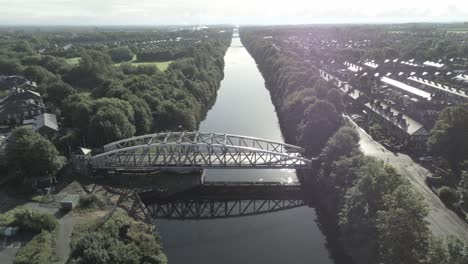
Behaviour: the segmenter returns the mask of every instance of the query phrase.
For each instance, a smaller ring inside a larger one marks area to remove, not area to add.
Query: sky
[[[303,24],[326,23],[390,23],[417,22],[453,22],[468,21],[468,0],[389,0],[385,1],[377,0],[281,0],[175,0],[0,0],[0,25],[153,25],[224,24]]]

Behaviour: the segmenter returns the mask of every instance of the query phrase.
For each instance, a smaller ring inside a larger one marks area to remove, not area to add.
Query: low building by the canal
[[[399,142],[412,150],[420,151],[424,151],[426,146],[426,142],[429,136],[429,133],[422,124],[407,116],[383,102],[378,100],[374,100],[364,105],[366,110],[368,121],[371,123],[378,123],[386,130],[387,134],[393,136],[398,139]]]
[[[57,119],[55,114],[44,113],[35,117],[32,119],[24,120],[23,122],[23,126],[29,127],[43,136],[49,138],[49,139],[56,135],[56,134],[59,130],[59,125],[58,127]]]

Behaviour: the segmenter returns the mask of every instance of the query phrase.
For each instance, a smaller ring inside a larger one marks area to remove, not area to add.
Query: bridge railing
[[[104,146],[104,151],[109,151],[133,146],[159,143],[162,144],[174,143],[183,144],[195,144],[199,143],[206,144],[216,144],[225,145],[254,148],[259,149],[281,153],[294,152],[303,153],[304,149],[300,147],[284,143],[258,138],[238,135],[221,133],[201,132],[168,132],[164,133],[158,133],[139,136],[121,140],[108,144]]]
[[[151,143],[153,144],[139,145],[109,151],[92,157],[91,164],[96,168],[137,168],[141,169],[146,168],[196,168],[210,167],[225,168],[307,168],[311,166],[311,160],[302,157],[300,153],[283,153],[255,148],[217,144],[195,143]]]

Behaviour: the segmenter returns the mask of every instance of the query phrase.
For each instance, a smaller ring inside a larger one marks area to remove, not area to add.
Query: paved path
[[[400,153],[394,153],[388,150],[379,143],[375,141],[362,129],[355,124],[360,136],[360,150],[366,155],[378,158],[394,166],[399,173],[409,179],[412,184],[423,196],[430,209],[430,210],[427,220],[433,233],[438,236],[444,236],[451,235],[456,236],[465,241],[468,241],[468,224],[464,221],[456,214],[445,206],[436,194],[435,195],[425,182],[426,177],[431,175],[431,172],[426,169],[415,162],[407,155]]]
[[[67,262],[70,252],[70,245],[72,230],[73,230],[74,220],[70,212],[59,219],[59,224],[57,238],[56,248],[56,252],[58,259],[58,263],[63,264]]]

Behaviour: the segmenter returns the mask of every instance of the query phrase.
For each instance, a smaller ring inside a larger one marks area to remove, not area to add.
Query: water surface
[[[305,206],[298,208],[261,215],[233,218],[195,221],[167,220],[156,220],[157,227],[162,237],[164,250],[171,264],[201,263],[205,264],[240,263],[271,264],[282,263],[300,264],[304,263],[325,264],[333,264],[325,244],[325,238],[318,226],[316,213],[313,208]],[[243,46],[238,38],[234,38],[225,56],[225,77],[221,84],[216,103],[200,126],[200,131],[236,134],[263,138],[283,142],[277,116],[268,91],[265,87],[264,80],[253,59]],[[205,181],[273,181],[292,182],[297,180],[294,170],[231,170],[213,169],[206,172]]]

